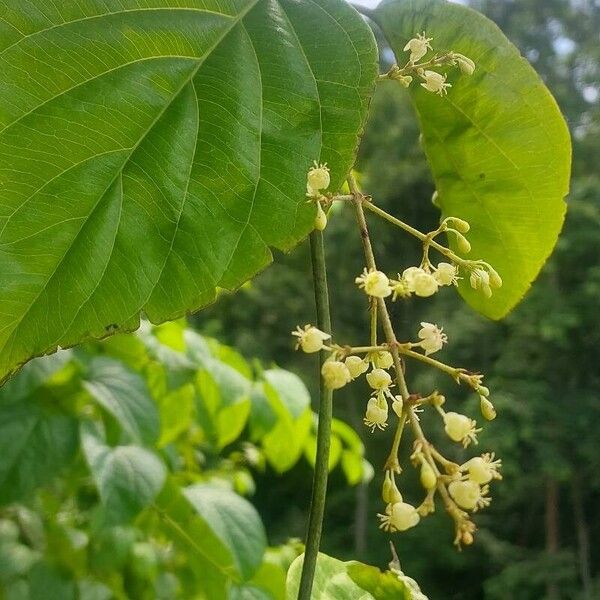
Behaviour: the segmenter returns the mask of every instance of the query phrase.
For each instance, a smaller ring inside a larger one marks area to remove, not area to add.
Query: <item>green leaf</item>
[[[272,399],[272,392],[277,393],[280,403],[284,406],[294,419],[298,418],[310,404],[310,395],[306,387],[300,378],[296,375],[288,371],[277,368],[264,371],[263,376],[267,383],[265,390],[268,398]]]
[[[260,517],[252,505],[240,496],[226,489],[206,484],[200,484],[189,487],[184,490],[184,495],[202,518],[230,552],[237,570],[245,581],[250,579],[261,563],[266,547],[266,535]]]
[[[35,488],[48,482],[62,470],[73,458],[77,449],[77,424],[74,418],[58,413],[49,412],[36,403],[29,401],[24,401],[14,404],[0,407],[0,486],[0,503],[8,502],[28,497]]]
[[[194,419],[195,413],[195,391],[193,385],[188,384],[160,398],[158,402],[161,426],[161,434],[157,446],[162,447],[174,441],[183,433],[189,429]]]
[[[279,473],[287,471],[295,465],[301,455],[312,424],[312,412],[307,408],[304,413],[294,422],[288,414],[283,413],[279,415],[275,426],[262,438],[262,444],[265,455],[270,465]]]
[[[217,419],[217,443],[220,450],[237,439],[241,434],[247,422],[250,412],[250,399],[246,398],[232,404],[224,407],[218,412]]]
[[[3,2],[0,48],[0,297],[4,324],[0,333],[0,380],[33,356],[138,326],[141,311],[154,322],[171,320],[213,301],[216,287],[234,289],[272,261],[271,247],[287,251],[312,230],[316,206],[306,203],[306,173],[313,160],[326,161],[332,170],[332,189],[337,189],[352,164],[377,72],[377,53],[373,35],[364,20],[344,0],[229,0],[125,0],[114,6],[104,0],[49,4],[41,0]]]
[[[96,357],[90,361],[88,370],[85,375],[84,386],[93,398],[114,417],[133,442],[138,443],[152,444],[157,438],[159,433],[159,416],[157,408],[142,377],[124,366],[122,362],[104,357]]]
[[[435,178],[439,204],[444,216],[458,216],[472,224],[468,237],[473,247],[468,258],[487,260],[500,274],[504,283],[489,299],[469,287],[468,279],[460,282],[459,291],[475,310],[494,319],[502,318],[521,300],[554,247],[563,222],[566,208],[564,200],[569,184],[571,149],[568,129],[554,100],[534,70],[492,21],[471,9],[441,0],[391,0],[380,5],[373,14],[402,65],[407,57],[403,50],[404,44],[418,32],[425,31],[433,40],[433,48],[440,52],[452,50],[464,54],[476,63],[473,76],[461,75],[456,68],[448,69],[449,92],[445,99],[429,92],[413,81],[410,92],[422,130],[425,150]],[[454,237],[450,239],[455,252]]]
[[[311,597],[312,600],[330,600],[334,598],[338,600],[412,600],[410,592],[401,580],[394,574],[390,572],[383,573],[376,568],[353,561],[349,562],[343,562],[321,553],[319,553]],[[286,600],[295,600],[297,597],[304,554],[294,560],[288,572],[286,588]]]
[[[84,422],[82,426],[82,443],[85,455],[105,510],[106,519],[110,523],[121,523],[129,520],[154,501],[166,480],[166,470],[163,464],[154,453],[137,446],[120,446],[113,448],[104,445],[99,432],[92,423]]]

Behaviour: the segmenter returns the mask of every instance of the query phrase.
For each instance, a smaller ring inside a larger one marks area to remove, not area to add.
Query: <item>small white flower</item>
[[[503,476],[498,472],[502,465],[501,460],[494,460],[494,454],[486,453],[480,456],[472,458],[461,466],[460,470],[468,473],[468,478],[480,485],[488,484],[493,479],[501,480]]]
[[[438,291],[438,283],[433,275],[424,271],[425,272],[417,274],[414,278],[414,291],[417,296],[424,297],[430,297]]]
[[[390,284],[392,291],[392,302],[400,298],[405,298],[411,296],[411,291],[409,286],[406,280],[399,275],[398,276],[398,280],[391,280]]]
[[[440,262],[437,267],[433,275],[438,283],[440,285],[447,286],[452,285],[456,285],[458,280],[456,267],[453,264],[445,262]]]
[[[390,532],[399,531],[404,531],[417,525],[420,521],[420,517],[415,507],[405,502],[399,502],[387,505],[385,515],[377,514],[381,521],[380,528]]]
[[[373,433],[376,427],[383,430],[387,427],[388,411],[388,405],[383,395],[377,395],[379,396],[370,398],[367,404],[364,420],[365,425],[370,428]]]
[[[445,433],[454,441],[461,443],[465,448],[472,442],[477,443],[476,434],[482,430],[476,428],[477,422],[464,415],[454,412],[448,412],[443,415]]]
[[[344,360],[345,364],[349,371],[352,378],[354,379],[358,377],[367,371],[369,366],[367,362],[358,356],[349,356]]]
[[[312,353],[320,351],[324,346],[325,341],[332,337],[312,325],[307,324],[303,329],[298,326],[292,335],[298,337],[296,348],[297,349],[301,348],[305,353]]]
[[[330,184],[330,177],[329,170],[326,164],[318,164],[315,160],[314,166],[309,169],[307,176],[307,195],[313,197],[319,197],[321,189],[326,189]]]
[[[366,375],[367,382],[368,382],[371,388],[378,391],[388,389],[392,382],[392,379],[388,372],[380,368],[376,368]]]
[[[415,281],[416,277],[426,272],[420,267],[409,267],[403,271],[402,276],[402,280],[405,282],[409,292],[415,292]]]
[[[445,220],[446,223],[455,229],[459,232],[463,234],[469,232],[470,226],[468,222],[464,220],[457,217],[447,217]]]
[[[425,31],[421,34],[417,34],[415,38],[410,39],[405,46],[403,50],[406,51],[410,51],[410,57],[409,59],[412,64],[424,57],[428,50],[432,50],[430,43],[433,39],[425,37]]]
[[[453,86],[445,81],[447,76],[431,70],[425,70],[421,76],[425,81],[420,85],[430,92],[435,93],[441,96],[447,94],[447,89]]]
[[[334,360],[325,362],[321,370],[322,375],[326,386],[331,389],[339,389],[351,381],[352,377],[346,365],[343,362]]]
[[[381,351],[377,351],[370,354],[369,358],[373,364],[376,368],[385,369],[389,369],[394,363],[392,354],[388,351],[383,350]]]
[[[376,270],[369,271],[365,268],[362,274],[358,277],[356,277],[355,282],[361,289],[364,289],[365,293],[371,296],[382,298],[389,296],[392,292],[388,277],[383,272]]]
[[[466,510],[475,510],[477,507],[482,497],[481,490],[479,484],[471,480],[464,481],[452,481],[448,487],[448,491],[458,506]]]
[[[425,356],[436,352],[442,349],[444,343],[447,343],[447,335],[443,332],[443,328],[439,328],[437,325],[425,322],[421,322],[422,328],[418,331],[418,336],[421,341],[419,344],[425,351]]]

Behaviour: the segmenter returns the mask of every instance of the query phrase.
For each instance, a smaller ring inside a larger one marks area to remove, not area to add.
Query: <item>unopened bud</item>
[[[320,203],[317,203],[317,211],[314,222],[314,228],[319,231],[323,231],[327,225],[327,216],[322,207]]]
[[[421,465],[420,478],[421,483],[425,489],[429,491],[435,488],[437,482],[437,478],[433,469],[429,463],[425,460],[423,460]]]
[[[495,408],[490,400],[489,400],[484,396],[480,396],[480,410],[482,415],[486,420],[490,421],[495,419],[497,415]]]
[[[457,241],[457,245],[460,252],[466,254],[470,252],[471,250],[471,245],[467,239],[462,234],[457,232],[456,235]]]

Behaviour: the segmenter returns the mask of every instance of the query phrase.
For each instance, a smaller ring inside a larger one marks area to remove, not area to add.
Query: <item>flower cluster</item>
[[[378,516],[381,528],[391,532],[401,532],[413,527],[435,510],[436,499],[440,499],[454,521],[457,545],[473,543],[475,528],[470,515],[490,505],[489,486],[494,479],[500,479],[501,462],[489,453],[471,458],[461,465],[448,460],[425,436],[419,414],[429,407],[440,415],[443,429],[450,441],[465,448],[478,443],[477,437],[481,429],[476,420],[465,414],[445,409],[446,398],[436,390],[426,395],[409,393],[404,373],[407,359],[416,360],[449,374],[457,384],[464,383],[478,395],[481,415],[489,422],[497,416],[489,390],[483,383],[483,375],[445,364],[432,356],[441,351],[449,339],[443,328],[432,322],[421,322],[414,338],[403,342],[397,340],[385,301],[412,297],[429,298],[445,287],[457,287],[462,279],[488,298],[502,283],[501,277],[493,267],[483,260],[468,260],[459,255],[470,253],[471,245],[466,236],[470,230],[469,222],[456,216],[445,217],[434,231],[422,233],[377,208],[370,209],[409,232],[423,244],[422,260],[418,266],[409,266],[393,277],[376,268],[374,256],[366,251],[367,265],[355,279],[355,284],[368,298],[371,317],[369,344],[361,346],[341,345],[333,341],[331,335],[310,324],[299,327],[291,333],[296,339],[296,348],[306,353],[326,352],[321,368],[324,385],[331,390],[340,390],[353,381],[363,379],[369,389],[363,421],[372,433],[388,428],[390,420],[397,419],[393,445],[385,465],[382,497],[385,507]],[[398,454],[405,425],[414,435],[413,452],[410,459],[418,474],[425,495],[420,504],[406,503],[395,480],[402,471]],[[431,40],[423,33],[410,40],[405,49],[410,52],[409,64],[425,81],[423,87],[441,94],[450,86],[440,74],[425,68],[419,63],[431,48]],[[323,193],[331,184],[327,166],[315,163],[307,173],[307,195],[320,207],[336,199],[335,195]],[[453,52],[442,57],[446,64],[459,66],[463,72],[470,74],[475,67],[467,57]],[[373,204],[370,197],[354,192],[338,199],[354,201],[360,216],[361,203]],[[459,254],[435,240],[442,234],[447,234]],[[378,343],[378,318],[384,318],[385,343]],[[431,263],[430,251],[442,253],[444,259],[436,264]],[[356,183],[352,181],[349,188],[356,190]],[[428,64],[442,59],[436,56]]]
[[[467,75],[472,75],[475,70],[475,62],[463,54],[451,51],[443,54],[434,53],[428,60],[426,55],[433,50],[431,43],[434,37],[427,37],[424,32],[418,34],[407,42],[402,50],[409,53],[408,63],[401,69],[397,64],[392,67],[385,77],[399,81],[404,87],[409,87],[415,76],[421,81],[420,86],[432,93],[442,96],[446,95],[452,86],[447,80],[448,75],[435,69],[447,67],[458,67],[461,73]]]

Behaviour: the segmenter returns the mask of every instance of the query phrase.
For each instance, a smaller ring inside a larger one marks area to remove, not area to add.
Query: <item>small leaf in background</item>
[[[27,497],[37,487],[48,482],[54,477],[74,458],[77,448],[77,421],[72,417],[45,409],[32,401],[23,401],[6,406],[0,405],[0,474],[0,504]]]
[[[489,299],[471,288],[467,278],[460,281],[459,290],[467,302],[478,312],[495,319],[502,318],[521,300],[555,246],[564,218],[566,207],[564,199],[569,189],[571,150],[569,131],[555,101],[534,69],[492,21],[470,8],[442,0],[387,0],[372,13],[400,62],[405,59],[404,46],[416,33],[424,31],[433,39],[433,48],[438,52],[455,51],[472,59],[476,66],[472,76],[460,75],[458,69],[448,70],[452,87],[444,98],[424,90],[416,81],[410,86],[410,95],[416,109],[424,140],[425,151],[433,173],[443,216],[456,216],[468,221],[472,227],[467,236],[473,248],[466,258],[485,259],[501,274],[504,283]],[[456,251],[454,236],[449,240]]]
[[[266,547],[266,536],[262,522],[255,508],[247,501],[229,490],[215,486],[199,484],[184,489],[185,496],[197,512],[230,551],[235,565],[243,580],[248,580],[253,576],[261,563]]]
[[[159,432],[159,417],[156,405],[152,399],[145,381],[141,376],[125,367],[121,362],[106,357],[96,357],[89,362],[89,367],[84,380],[84,387],[96,401],[114,417],[133,442],[151,444],[157,439]]]
[[[267,383],[265,387],[268,398],[273,390],[276,393],[280,402],[284,406],[294,419],[298,418],[306,408],[310,406],[310,395],[305,385],[298,376],[288,371],[281,369],[271,369],[264,371],[263,376]]]
[[[189,430],[196,414],[195,405],[195,390],[193,384],[187,384],[167,394],[160,397],[157,401],[159,410],[161,429],[160,437],[157,443],[158,447],[163,447],[174,441],[182,434]]]
[[[103,505],[106,518],[109,523],[119,523],[128,521],[153,502],[160,491],[166,479],[166,468],[159,458],[151,451],[135,446],[118,446],[114,448],[105,445],[97,428],[92,423],[86,422],[82,424],[82,446]]]

